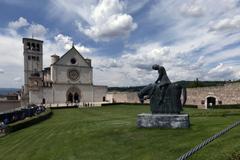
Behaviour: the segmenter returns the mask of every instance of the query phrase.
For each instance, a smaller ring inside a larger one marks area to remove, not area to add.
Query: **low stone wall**
[[[187,99],[186,104],[189,105],[197,105],[199,109],[200,108],[206,108],[207,102],[207,97],[211,97],[215,98],[216,102],[216,105],[240,104],[240,83],[230,83],[223,86],[204,87],[194,88],[187,88]],[[140,103],[137,94],[137,92],[108,92],[106,98],[106,100],[110,103]],[[145,103],[149,103],[148,99]]]
[[[206,87],[192,88],[188,88],[187,91],[187,100],[186,104],[195,105],[201,106],[206,108],[206,102],[208,97],[214,97],[216,100],[216,105],[227,104],[240,104],[240,83],[234,83],[230,84],[227,84],[223,86]]]
[[[132,103],[137,104],[135,103],[140,103],[137,93],[138,92],[108,92],[106,96],[106,100],[111,103]],[[149,100],[145,100],[147,101],[144,101],[144,103],[149,103]]]
[[[5,101],[0,101],[0,112],[4,112],[10,110],[12,110],[21,106],[21,104],[19,100],[3,100]]]

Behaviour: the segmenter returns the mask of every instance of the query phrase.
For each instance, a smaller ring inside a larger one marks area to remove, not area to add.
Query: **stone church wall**
[[[80,101],[83,102],[92,102],[93,100],[93,86],[89,85],[80,85],[79,88],[81,91],[81,96]]]
[[[101,102],[105,100],[103,99],[106,99],[107,90],[107,86],[94,86],[94,93],[93,91],[94,97],[94,102]]]
[[[39,90],[33,91],[29,91],[29,103],[32,104],[41,104],[44,97],[46,103],[52,103],[53,101],[53,94],[54,96],[52,88],[40,88]]]
[[[87,67],[81,67],[75,66],[55,65],[51,67],[52,75],[52,81],[55,83],[64,83],[68,82],[74,84],[80,84],[78,83],[87,84],[91,84],[92,82],[92,73],[91,68]],[[80,73],[80,77],[79,80],[75,81],[71,81],[68,77],[68,71],[71,69],[76,69]]]
[[[11,110],[16,108],[21,107],[20,101],[18,100],[3,100],[5,101],[0,101],[0,112],[3,112]]]
[[[107,91],[107,87],[106,86],[102,86],[82,85],[74,85],[62,84],[64,85],[58,84],[53,84],[53,87],[45,88],[41,88],[38,90],[33,91],[33,90],[29,92],[30,97],[29,102],[31,104],[38,104],[42,103],[43,98],[45,99],[45,103],[48,104],[59,104],[66,103],[67,96],[67,92],[69,89],[70,88],[74,86],[80,90],[80,102],[101,102],[103,101],[103,97],[106,95]]]

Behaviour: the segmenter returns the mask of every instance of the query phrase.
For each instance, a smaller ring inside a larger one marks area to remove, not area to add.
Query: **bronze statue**
[[[182,110],[182,106],[185,104],[186,100],[186,89],[177,84],[175,84],[171,83],[167,75],[165,68],[156,64],[151,67],[153,68],[151,69],[158,70],[159,75],[157,80],[156,80],[154,84],[150,84],[142,89],[138,94],[141,103],[143,103],[145,99],[150,99],[150,105],[152,113],[169,113],[167,114],[180,113]],[[181,99],[181,94],[183,97],[182,102]]]

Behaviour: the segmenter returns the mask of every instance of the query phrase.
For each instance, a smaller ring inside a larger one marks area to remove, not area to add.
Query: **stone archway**
[[[71,87],[67,90],[66,95],[66,102],[69,103],[79,103],[81,98],[81,93],[79,88],[74,86],[75,87]]]
[[[216,105],[216,98],[214,97],[207,97],[207,107],[210,108]]]
[[[212,107],[216,105],[218,105],[218,98],[214,95],[209,95],[205,97],[205,109],[211,108]]]
[[[71,92],[67,94],[67,102],[73,103],[73,96]]]
[[[77,93],[75,93],[73,98],[75,103],[78,103],[80,99],[79,98],[79,94]]]

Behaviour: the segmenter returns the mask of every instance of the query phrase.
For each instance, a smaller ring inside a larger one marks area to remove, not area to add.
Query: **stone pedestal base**
[[[142,128],[189,128],[190,124],[189,118],[188,114],[157,114],[141,113],[143,114],[138,114],[137,125],[137,127]]]

